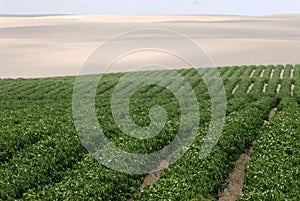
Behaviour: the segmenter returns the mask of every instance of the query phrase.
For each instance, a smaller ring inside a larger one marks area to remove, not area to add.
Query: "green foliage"
[[[300,140],[299,136],[300,132],[299,128],[300,118],[300,108],[294,99],[290,98],[284,98],[281,102],[278,108],[279,111],[271,121],[263,127],[257,140],[254,151],[251,155],[252,159],[250,163],[247,166],[246,176],[244,188],[244,193],[240,200],[299,200],[300,198],[299,192],[300,186],[300,176],[299,172],[300,166],[300,153],[299,149],[300,145]]]
[[[195,197],[202,197],[211,198],[217,195],[218,190],[222,188],[226,185],[226,177],[233,168],[235,160],[249,147],[259,131],[259,129],[268,113],[274,102],[270,99],[265,98],[260,101],[252,103],[237,111],[231,113],[226,119],[226,123],[221,137],[213,152],[206,159],[201,159],[199,155],[202,145],[201,137],[195,142],[190,150],[178,161],[166,170],[163,173],[159,181],[149,187],[144,189],[141,194],[135,197],[135,200],[187,200],[192,199]],[[204,132],[199,135],[202,136],[206,134],[207,126],[202,129]]]
[[[282,200],[286,199],[299,200],[297,192],[299,188],[299,128],[299,110],[296,101],[300,102],[300,65],[294,66],[294,78],[288,78],[293,66],[289,65],[267,66],[239,66],[218,68],[227,94],[227,115],[223,132],[218,143],[208,157],[200,160],[199,155],[203,146],[203,140],[208,131],[211,115],[211,99],[206,85],[214,84],[213,78],[206,84],[195,69],[183,69],[178,71],[190,84],[199,102],[200,120],[196,139],[185,155],[164,171],[159,181],[143,190],[139,196],[137,192],[146,175],[131,175],[110,170],[93,159],[81,144],[74,127],[72,109],[72,96],[75,77],[69,77],[34,79],[0,79],[0,200],[127,200],[133,197],[138,200],[216,200],[218,191],[226,187],[228,174],[233,170],[235,161],[251,144],[254,139],[258,138],[252,161],[247,170],[244,200]],[[149,153],[160,150],[174,139],[180,126],[181,109],[177,99],[169,90],[157,85],[147,85],[136,91],[130,101],[130,117],[138,126],[148,126],[151,122],[148,112],[152,106],[161,105],[168,114],[167,122],[159,134],[152,139],[138,140],[123,133],[115,122],[111,111],[111,95],[124,73],[104,74],[99,84],[95,101],[97,118],[107,138],[119,148],[132,153]],[[278,108],[279,112],[270,123],[262,127],[264,120],[268,120],[268,112],[282,99]],[[208,68],[199,70],[204,76],[213,77],[216,72]],[[290,97],[290,84],[295,84],[295,98]],[[143,73],[161,76],[164,71],[152,71]],[[245,93],[252,82],[254,86],[250,94]],[[282,85],[280,93],[275,94],[278,83]],[[238,83],[239,87],[235,94],[230,93]],[[268,84],[266,93],[262,93],[263,84]],[[280,79],[281,69],[285,69],[284,78]],[[180,90],[181,84],[174,82],[173,85]],[[271,69],[275,69],[274,76],[270,78]],[[129,85],[122,90],[132,90]],[[252,78],[248,78],[253,71],[256,70]],[[264,77],[259,76],[264,69]]]

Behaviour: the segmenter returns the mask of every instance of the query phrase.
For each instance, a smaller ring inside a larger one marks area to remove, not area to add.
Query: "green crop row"
[[[76,165],[70,170],[66,172],[66,176],[62,180],[62,181],[54,185],[50,185],[37,191],[35,190],[31,190],[24,194],[25,195],[24,199],[37,199],[42,200],[65,199],[69,198],[76,199],[88,199],[90,196],[94,198],[96,197],[101,198],[104,200],[122,200],[128,197],[134,190],[133,184],[138,185],[143,177],[134,177],[124,174],[117,173],[113,171],[107,170],[97,163],[88,157],[88,158]],[[111,185],[113,185],[115,191],[120,192],[117,194],[111,194]],[[121,142],[128,144],[124,148],[133,146],[129,144],[128,140]],[[105,175],[100,173],[105,170]],[[116,141],[121,138],[118,137],[114,140]],[[113,178],[109,180],[104,178]],[[243,102],[245,103],[245,99]],[[127,183],[123,182],[127,181]],[[138,148],[141,149],[142,147]]]
[[[0,162],[2,163],[11,159],[15,153],[35,143],[52,135],[65,132],[66,126],[70,126],[66,122],[72,122],[71,108],[70,103],[66,103],[46,100],[36,101],[26,101],[12,100],[8,103],[1,100],[0,123],[1,136],[0,145]],[[12,103],[14,107],[11,106]]]
[[[48,136],[44,139],[18,152],[7,162],[0,165],[0,200],[11,200],[21,198],[23,193],[28,189],[35,188],[39,186],[57,182],[62,178],[66,169],[72,168],[73,164],[81,160],[84,154],[86,153],[75,133],[72,125],[72,121],[65,123],[63,130]]]
[[[202,136],[206,134],[207,128],[202,128],[201,139],[197,140],[189,151],[178,161],[163,172],[158,182],[146,188],[138,195],[136,195],[134,200],[177,200],[210,199],[216,198],[217,192],[226,185],[226,179],[228,174],[233,168],[235,161],[244,150],[250,147],[270,109],[274,106],[273,100],[267,98],[251,104],[245,108],[231,114],[226,119],[226,123],[221,138],[211,154],[207,158],[203,159],[199,157],[202,141]]]
[[[300,64],[298,64],[294,66],[294,79],[295,77],[298,81],[300,78]]]
[[[288,65],[285,66],[284,78],[290,78],[292,69],[294,68],[293,65],[288,64]]]
[[[66,172],[64,178],[60,182],[33,190],[30,190],[24,193],[22,200],[50,200],[48,201],[57,200],[104,200],[102,201],[111,200],[128,200],[136,191],[143,181],[143,175],[131,175],[118,172],[106,168],[89,155],[86,155],[83,161],[78,162],[74,167]]]
[[[73,124],[72,109],[72,96],[75,77],[65,77],[61,78],[29,79],[0,79],[0,162],[0,200],[24,199],[29,200],[124,200],[129,199],[137,191],[145,175],[134,176],[110,170],[97,162],[87,154],[78,137]],[[217,68],[224,81],[227,97],[227,117],[224,131],[219,143],[209,157],[201,161],[198,156],[204,137],[207,131],[211,113],[210,96],[206,85],[213,85],[216,79],[208,79],[208,83],[204,82],[195,69],[177,70],[189,83],[195,94],[199,103],[200,119],[200,125],[196,140],[185,156],[168,168],[157,183],[145,189],[141,195],[135,195],[135,199],[146,200],[156,200],[160,196],[167,199],[194,199],[203,197],[215,199],[217,191],[226,185],[226,178],[239,154],[249,147],[269,110],[273,106],[277,99],[290,95],[290,84],[295,83],[295,95],[299,96],[299,72],[300,66],[296,66],[294,80],[286,77],[281,81],[277,76],[270,79],[268,73],[275,66],[234,66],[236,67]],[[174,139],[180,125],[180,117],[181,109],[175,96],[167,89],[161,86],[148,85],[138,89],[131,98],[129,107],[131,120],[139,126],[148,126],[151,122],[149,115],[149,110],[152,106],[161,105],[169,115],[164,127],[158,135],[151,139],[139,140],[124,134],[114,120],[111,108],[111,96],[116,86],[124,74],[120,73],[102,75],[97,89],[96,106],[96,111],[98,122],[108,139],[121,149],[133,153],[147,153],[160,150]],[[132,73],[133,81],[142,81],[145,77],[154,75],[162,81],[158,84],[172,85],[177,92],[181,89],[182,83],[165,79],[172,72],[166,71],[143,72],[139,77],[137,73]],[[218,75],[214,69],[201,69],[202,75],[212,78]],[[123,85],[122,92],[129,92],[133,90],[132,85]],[[280,93],[276,95],[275,89],[279,83],[283,84]],[[237,83],[241,84],[234,95],[230,93]],[[247,89],[252,82],[255,86],[250,93],[246,94]],[[267,93],[261,93],[264,83],[268,83]],[[260,72],[265,69],[264,78],[259,78]],[[249,78],[250,74],[256,68],[253,78]],[[219,92],[220,86],[214,91]],[[286,66],[287,70],[293,67]],[[283,69],[283,65],[277,68]],[[123,98],[116,100],[121,102]],[[193,183],[196,178],[197,182]]]
[[[270,122],[264,126],[260,133],[254,148],[254,151],[251,155],[251,162],[247,164],[245,183],[243,191],[243,196],[239,199],[244,201],[249,200],[293,200],[295,201],[300,200],[299,188],[300,190],[300,149],[300,132],[299,128],[300,120],[300,109],[295,99],[289,98],[284,98],[281,102],[278,108],[278,112]]]

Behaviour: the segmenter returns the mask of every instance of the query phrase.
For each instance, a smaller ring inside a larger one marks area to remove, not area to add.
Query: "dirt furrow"
[[[282,69],[280,75],[280,79],[283,79],[284,73],[284,69]]]
[[[251,147],[242,154],[240,156],[236,162],[235,163],[235,167],[233,171],[229,174],[228,179],[229,183],[227,188],[226,188],[221,192],[219,194],[219,201],[233,201],[237,200],[241,195],[242,197],[242,191],[244,183],[246,165],[251,159],[251,154],[253,151],[256,141],[254,140]],[[265,121],[265,124],[272,119],[275,114],[278,108],[274,108],[269,112],[268,121]]]
[[[266,69],[263,69],[260,75],[260,78],[263,78],[265,70]]]
[[[242,196],[242,192],[244,181],[246,164],[251,160],[250,155],[253,151],[253,147],[252,147],[244,153],[240,155],[240,156],[236,162],[235,161],[235,166],[234,171],[230,173],[228,179],[229,183],[227,188],[225,188],[223,192],[219,193],[219,201],[233,201],[237,200],[238,197]]]
[[[290,78],[293,78],[294,76],[294,69],[291,69]]]
[[[140,185],[139,190],[137,193],[140,194],[143,189],[147,186],[151,185],[159,180],[161,174],[167,167],[168,169],[169,163],[167,160],[162,160],[159,166],[156,171],[149,173],[147,175],[144,180],[142,184]],[[132,197],[131,199],[127,200],[129,201],[133,201]]]
[[[248,93],[250,93],[254,85],[254,83],[251,83],[251,84],[248,89],[247,92]]]
[[[253,70],[250,75],[249,77],[252,78],[254,74],[256,71],[257,70]]]
[[[232,94],[236,94],[235,93],[239,86],[239,84],[237,84],[232,91]]]
[[[270,79],[272,79],[275,69],[272,69],[270,76]]]
[[[265,93],[268,85],[266,82],[263,87],[263,88],[262,92]]]
[[[295,85],[293,84],[291,84],[291,94],[292,98],[294,95],[294,91]]]
[[[281,88],[281,84],[278,84],[277,86],[276,93],[279,93]]]

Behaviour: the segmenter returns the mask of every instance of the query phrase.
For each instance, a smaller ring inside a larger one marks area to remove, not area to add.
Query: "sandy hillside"
[[[71,75],[76,75],[87,58],[98,46],[112,37],[126,31],[144,28],[159,28],[172,30],[188,36],[204,50],[217,66],[252,64],[284,64],[289,63],[293,64],[300,63],[300,28],[300,15],[274,15],[255,17],[241,16],[140,16],[62,16],[0,16],[0,77],[41,77]],[[170,54],[158,51],[140,51],[122,57],[109,68],[106,72],[124,71],[131,70],[138,66],[154,63],[167,64],[172,67],[177,68],[188,65],[186,63]],[[185,55],[191,58],[199,58],[199,52],[192,51],[187,45],[183,45],[174,39],[162,35],[154,36],[150,33],[114,41],[113,48],[106,50],[108,55],[123,47],[129,47],[137,41],[142,44],[160,43],[169,46],[180,46]],[[99,60],[95,66],[103,68],[104,62],[100,55]],[[208,65],[204,61],[203,66]]]

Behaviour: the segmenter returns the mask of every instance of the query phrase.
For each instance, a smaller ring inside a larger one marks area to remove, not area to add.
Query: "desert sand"
[[[46,77],[72,75],[77,75],[85,61],[94,50],[110,38],[127,31],[146,28],[156,28],[172,30],[188,37],[204,50],[216,66],[263,64],[300,64],[300,28],[300,14],[288,15],[248,16],[195,15],[174,16],[90,16],[70,15],[48,16],[0,16],[0,78],[35,77]],[[136,66],[154,63],[166,63],[172,68],[190,67],[184,62],[165,52],[147,50],[132,53],[119,59],[105,72],[122,72],[134,69]],[[162,37],[149,34],[114,41],[114,49],[107,50],[108,55],[123,46],[129,47],[138,40],[141,43],[149,41],[152,37],[156,37],[156,43],[166,43],[166,45],[177,45],[176,39]],[[188,46],[181,45],[182,51],[192,57],[199,57],[198,52],[191,51]],[[104,68],[100,57],[96,67]],[[205,61],[201,67],[206,67]]]

